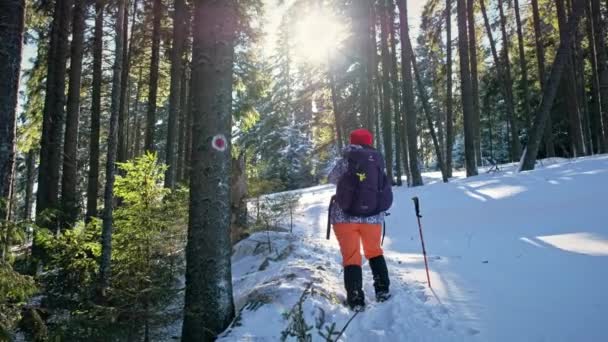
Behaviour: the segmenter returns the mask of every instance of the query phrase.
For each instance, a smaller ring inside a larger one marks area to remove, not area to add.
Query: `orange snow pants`
[[[343,260],[343,266],[356,265],[360,266],[362,262],[360,247],[362,243],[366,259],[370,259],[384,254],[381,245],[382,226],[378,224],[343,223],[333,224],[335,234],[339,243]]]

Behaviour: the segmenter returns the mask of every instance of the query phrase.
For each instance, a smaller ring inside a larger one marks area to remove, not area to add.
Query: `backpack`
[[[337,185],[336,202],[345,213],[351,216],[367,217],[376,215],[388,210],[391,206],[393,200],[392,183],[384,171],[384,160],[381,154],[377,151],[371,148],[365,148],[349,151],[346,156],[348,163],[347,171],[340,179]]]

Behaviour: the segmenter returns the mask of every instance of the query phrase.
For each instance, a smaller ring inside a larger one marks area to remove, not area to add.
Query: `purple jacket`
[[[331,224],[342,223],[352,223],[375,224],[382,224],[384,221],[384,212],[377,215],[367,217],[351,216],[343,212],[341,208],[334,202],[331,207],[331,213],[330,220]],[[331,171],[328,176],[328,181],[332,184],[337,185],[340,179],[346,172],[348,168],[348,160],[344,157],[346,154],[354,149],[362,149],[363,147],[359,145],[348,145],[343,149],[342,158],[339,159]]]

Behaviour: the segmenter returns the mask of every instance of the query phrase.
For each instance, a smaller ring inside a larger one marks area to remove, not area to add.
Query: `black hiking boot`
[[[389,290],[390,282],[388,271],[385,259],[382,255],[370,259],[369,262],[372,271],[374,282],[374,286],[376,297],[377,302],[383,302],[390,298],[390,294]]]
[[[362,271],[361,266],[353,265],[349,265],[344,268],[344,278],[345,286],[347,294],[347,304],[352,310],[357,311],[363,311],[365,308],[365,304],[364,293],[362,289]]]

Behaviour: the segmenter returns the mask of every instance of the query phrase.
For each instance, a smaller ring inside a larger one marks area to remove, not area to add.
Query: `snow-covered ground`
[[[466,179],[458,172],[449,184],[441,184],[439,174],[425,174],[426,186],[414,188],[395,188],[395,202],[387,222],[387,234],[384,246],[392,281],[392,297],[387,303],[374,303],[371,273],[364,264],[364,286],[369,307],[354,318],[339,340],[348,341],[608,341],[608,155],[588,158],[545,161],[535,172],[515,173],[515,165],[502,166],[500,171]],[[320,334],[334,323],[339,332],[354,314],[340,304],[344,297],[339,251],[335,237],[325,240],[327,202],[335,190],[330,185],[303,190],[294,233],[258,233],[239,244],[233,257],[234,292],[239,317],[219,340],[226,341],[277,341],[290,324],[300,322],[296,303],[300,300],[304,320],[314,341],[326,341]],[[418,231],[411,199],[415,195],[421,199],[422,221],[429,261],[432,290],[427,287]]]

